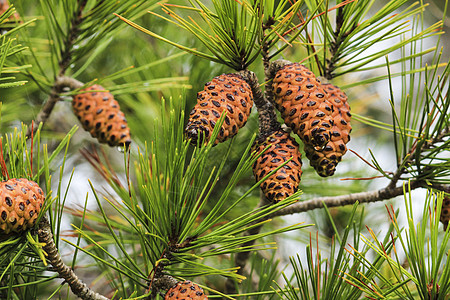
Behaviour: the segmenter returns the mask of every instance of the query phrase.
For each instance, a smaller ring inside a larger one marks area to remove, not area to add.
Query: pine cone
[[[254,145],[252,150],[258,153],[264,150],[270,143],[271,145],[256,161],[253,166],[253,172],[257,181],[261,180],[265,176],[292,157],[290,161],[269,177],[261,184],[261,188],[267,198],[273,202],[277,202],[283,200],[297,191],[302,174],[301,167],[302,166],[301,157],[296,141],[289,136],[290,135],[282,130],[278,130],[263,141]]]
[[[210,82],[206,83],[203,91],[199,92],[197,96],[197,103],[190,113],[190,117],[185,129],[186,138],[191,139],[192,145],[197,145],[197,140],[204,135],[205,141],[200,141],[200,143],[207,142],[210,140],[213,129],[224,111],[228,112],[227,113],[219,133],[214,143],[217,144],[226,140],[237,134],[238,130],[245,125],[250,114],[253,103],[253,95],[250,87],[240,75],[234,74],[223,74],[216,77]]]
[[[440,222],[444,224],[444,230],[447,230],[448,225],[450,221],[450,196],[446,196],[443,200],[442,205],[440,218]]]
[[[7,234],[11,232],[22,232],[29,228],[33,227],[44,202],[45,198],[42,190],[37,183],[28,180],[24,178],[16,179],[14,178],[7,181],[0,182],[0,235]]]
[[[7,0],[0,0],[0,15],[6,12],[10,7]],[[14,12],[14,14],[12,16],[13,19],[18,20],[20,19],[20,15],[16,12]],[[7,19],[9,20],[7,21],[13,21],[11,20]]]
[[[209,299],[204,293],[202,288],[190,281],[185,281],[183,282],[179,282],[174,286],[168,290],[165,296],[165,300],[181,300],[185,299],[186,300],[190,299],[197,300],[204,300]]]
[[[118,103],[114,98],[112,94],[106,91],[102,92],[92,92],[79,94],[74,97],[72,104],[73,109],[75,114],[81,122],[84,129],[90,132],[92,136],[98,139],[100,143],[107,143],[111,146],[125,145],[127,148],[131,142],[130,131],[125,118],[124,113],[120,111],[120,107]],[[81,91],[100,90],[105,90],[101,85],[94,85]]]
[[[328,100],[328,94],[321,86],[320,82],[311,71],[304,66],[297,63],[293,63],[284,66],[276,74],[273,80],[273,88],[276,106],[280,112],[286,124],[291,127],[304,143],[310,145],[318,150],[322,149],[328,142],[331,138],[331,129],[334,124],[332,118],[333,106]]]
[[[310,145],[305,144],[305,149],[306,155],[310,162],[320,176],[325,177],[334,175],[337,164],[341,161],[342,157],[347,151],[346,143],[350,142],[350,133],[352,129],[350,123],[351,118],[350,109],[345,93],[339,88],[331,84],[323,84],[322,87],[328,92],[328,99],[334,107],[332,115],[333,120],[333,124],[331,131],[331,139],[323,148],[318,150]]]

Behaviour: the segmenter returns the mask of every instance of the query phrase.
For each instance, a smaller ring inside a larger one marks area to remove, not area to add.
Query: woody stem
[[[45,123],[49,117],[54,107],[59,100],[60,99],[59,95],[63,90],[63,89],[67,87],[72,90],[82,87],[83,83],[80,82],[73,78],[68,77],[64,76],[56,77],[56,79],[49,94],[47,102],[43,105],[34,122],[35,126],[29,126],[27,130],[26,136],[30,137],[32,132],[35,133],[39,127],[40,123]]]
[[[107,300],[108,298],[97,293],[93,291],[84,283],[79,279],[72,269],[63,262],[54,242],[52,231],[48,219],[44,216],[41,220],[39,224],[38,234],[39,242],[44,244],[43,249],[47,254],[47,260],[58,274],[62,278],[67,282],[70,287],[71,291],[77,296],[85,300]]]

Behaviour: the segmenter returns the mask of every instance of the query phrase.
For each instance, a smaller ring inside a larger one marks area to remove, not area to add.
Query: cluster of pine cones
[[[312,167],[316,170],[319,175],[324,177],[333,175],[338,164],[347,150],[346,144],[349,142],[351,129],[350,122],[351,116],[346,94],[336,86],[329,84],[322,84],[309,69],[297,63],[291,63],[280,68],[274,76],[272,86],[276,108],[280,111],[286,125],[290,127],[300,138],[304,144],[304,149]],[[240,76],[236,74],[222,74],[206,84],[204,90],[198,93],[197,103],[191,112],[185,131],[186,137],[195,145],[204,144],[211,140],[213,131],[222,116],[226,111],[226,115],[214,141],[215,145],[236,135],[239,129],[244,126],[249,116],[253,102],[253,95],[249,84]],[[253,147],[257,154],[266,151],[258,157],[253,166],[253,171],[257,181],[262,179],[271,172],[276,171],[262,182],[261,188],[268,199],[275,202],[282,200],[296,192],[298,188],[302,173],[301,169],[302,163],[298,145],[290,135],[279,128],[274,128],[270,135],[260,137]]]

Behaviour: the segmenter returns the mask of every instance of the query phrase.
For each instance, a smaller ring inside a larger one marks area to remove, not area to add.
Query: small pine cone
[[[276,107],[280,112],[286,124],[292,128],[305,144],[308,144],[319,150],[323,148],[331,138],[331,129],[334,124],[332,119],[333,107],[332,103],[328,99],[328,94],[321,86],[320,82],[311,71],[304,66],[297,63],[293,63],[284,66],[276,74],[273,80],[273,88]]]
[[[328,94],[328,99],[334,107],[332,114],[333,124],[331,131],[331,140],[323,148],[318,150],[310,145],[305,145],[305,149],[306,155],[310,161],[311,166],[313,166],[319,175],[323,177],[332,176],[335,172],[337,164],[341,161],[342,157],[347,151],[346,145],[350,140],[350,133],[352,129],[350,123],[351,118],[350,107],[348,103],[346,94],[339,88],[331,84],[322,84],[322,88],[326,90]]]
[[[261,188],[267,198],[273,202],[277,202],[283,200],[297,191],[301,178],[302,173],[301,168],[302,164],[301,157],[296,141],[290,137],[290,135],[282,130],[278,130],[263,141],[254,145],[252,150],[258,153],[264,150],[270,143],[271,145],[255,162],[253,166],[253,172],[257,182],[265,176],[292,157],[290,161],[269,177],[261,184]]]
[[[183,282],[179,282],[174,286],[168,290],[165,296],[165,300],[181,300],[185,299],[186,300],[190,299],[197,300],[204,300],[209,299],[204,293],[202,288],[190,281],[185,281]]]
[[[116,146],[125,145],[127,148],[131,142],[130,131],[123,112],[121,111],[118,103],[114,98],[112,94],[106,91],[102,92],[92,92],[79,94],[75,96],[72,102],[72,106],[75,114],[82,124],[83,128],[91,133],[91,136],[97,138],[100,143],[107,143],[111,146]],[[94,85],[81,91],[98,90],[105,90],[101,85]]]
[[[442,205],[440,218],[440,222],[444,224],[444,230],[447,230],[448,225],[450,221],[450,196],[446,196],[443,200]]]
[[[29,228],[33,227],[44,202],[45,198],[42,190],[37,183],[28,180],[24,178],[16,179],[14,178],[7,181],[0,182],[0,236],[12,232],[21,232]]]
[[[185,129],[186,138],[191,139],[192,145],[197,145],[197,140],[204,135],[205,142],[209,142],[214,127],[224,111],[228,112],[227,113],[219,133],[214,143],[217,144],[226,140],[237,134],[238,130],[245,125],[250,114],[253,103],[253,95],[250,87],[240,75],[234,74],[223,74],[216,77],[210,82],[206,83],[203,91],[199,92],[197,96],[197,103],[190,113],[190,117]]]

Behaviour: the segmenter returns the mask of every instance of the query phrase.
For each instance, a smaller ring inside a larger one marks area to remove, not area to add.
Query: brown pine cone
[[[440,222],[444,224],[444,230],[447,230],[448,225],[450,221],[450,196],[446,196],[443,200],[442,205],[440,218]]]
[[[261,142],[255,144],[251,149],[258,153],[264,150],[270,144],[272,145],[257,159],[253,165],[253,172],[257,181],[261,180],[265,176],[292,157],[289,162],[269,177],[261,184],[261,188],[267,198],[273,202],[277,202],[283,200],[297,191],[301,178],[302,171],[301,170],[302,163],[301,158],[301,153],[299,152],[298,145],[295,140],[291,138],[289,134],[280,129]]]
[[[131,142],[130,131],[123,112],[121,111],[118,103],[114,98],[112,94],[106,91],[96,92],[82,93],[75,96],[72,102],[72,106],[75,114],[81,122],[84,129],[90,132],[92,136],[98,139],[100,143],[107,143],[111,146],[123,146],[128,147]],[[81,91],[100,90],[105,90],[101,85],[94,85]]]
[[[250,114],[253,103],[253,95],[250,87],[240,75],[234,74],[223,74],[216,77],[210,82],[206,83],[203,91],[199,92],[197,96],[197,103],[190,113],[190,117],[185,129],[186,138],[191,139],[192,145],[197,145],[197,141],[204,135],[205,141],[200,141],[201,144],[210,140],[213,129],[224,111],[228,112],[226,116],[214,144],[225,141],[237,134],[238,130],[245,125]]]
[[[14,178],[6,181],[0,182],[0,236],[8,234],[11,232],[21,232],[33,227],[44,202],[45,198],[44,193],[37,183],[24,178],[16,179]]]
[[[341,161],[342,157],[347,151],[346,143],[350,142],[350,133],[352,129],[350,123],[351,118],[350,107],[348,103],[346,94],[339,88],[331,84],[322,84],[322,87],[328,92],[328,99],[334,107],[332,115],[333,120],[333,124],[331,131],[331,139],[323,148],[318,150],[310,145],[305,144],[305,152],[307,157],[310,161],[311,166],[313,166],[319,175],[323,177],[332,176],[335,172],[337,164]]]
[[[331,139],[331,129],[334,124],[332,118],[333,106],[328,99],[328,94],[321,86],[320,82],[311,71],[304,66],[296,63],[286,65],[277,72],[273,80],[273,90],[275,98],[276,107],[280,112],[285,122],[301,139],[306,144],[310,145],[318,150],[322,149]]]
[[[190,299],[197,300],[204,300],[209,299],[204,293],[202,288],[190,281],[185,281],[183,282],[179,282],[174,286],[168,290],[165,296],[165,300],[186,300]]]

